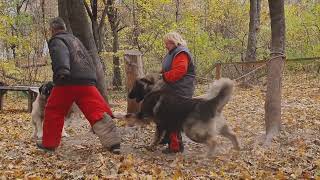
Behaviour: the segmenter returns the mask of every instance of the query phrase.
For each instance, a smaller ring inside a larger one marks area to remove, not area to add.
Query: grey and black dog
[[[33,138],[41,139],[43,135],[43,130],[44,112],[45,106],[47,102],[48,97],[50,96],[51,90],[52,90],[54,86],[53,82],[48,82],[40,86],[38,95],[32,105],[32,113],[31,111],[32,122],[33,128],[34,126]],[[65,118],[65,120],[67,120],[71,119],[71,115],[75,112],[76,112],[78,107],[74,104],[73,104]],[[62,136],[64,137],[68,137],[68,134],[66,133],[64,128],[63,127]]]
[[[174,93],[164,90],[153,90],[154,81],[151,80],[146,77],[137,80],[129,94],[129,98],[135,98],[137,102],[142,101],[140,113],[132,114],[128,114],[127,118],[140,122],[154,121],[156,125],[156,130],[154,139],[150,147],[152,150],[162,140],[166,132],[177,131],[184,131],[187,137],[196,142],[205,144],[209,147],[208,156],[214,155],[217,144],[216,136],[219,134],[231,140],[232,143],[235,149],[239,150],[240,146],[237,137],[227,124],[226,120],[222,113],[223,108],[228,102],[231,97],[234,88],[234,84],[232,80],[224,78],[214,81],[206,97],[198,98],[187,98],[179,96]]]

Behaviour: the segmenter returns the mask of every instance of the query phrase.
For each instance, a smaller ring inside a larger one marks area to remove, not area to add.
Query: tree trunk
[[[72,33],[72,29],[70,25],[71,25],[69,19],[68,5],[68,1],[60,0],[58,0],[58,6],[59,16],[65,21],[66,27],[68,32]]]
[[[129,51],[125,52],[124,60],[125,64],[126,75],[127,79],[126,81],[126,85],[127,95],[130,92],[136,80],[137,79],[143,77],[144,75],[143,67],[142,54],[138,51],[130,50],[132,51]],[[138,103],[134,100],[128,99],[127,101],[128,105],[127,106],[127,113],[133,113],[138,112],[140,108],[139,103]]]
[[[256,61],[256,57],[257,41],[257,33],[259,29],[259,25],[260,19],[259,21],[260,13],[260,0],[250,0],[250,14],[249,31],[247,48],[245,61],[248,62]]]
[[[252,62],[256,61],[257,38],[257,34],[259,30],[260,20],[260,4],[261,4],[260,0],[250,0],[250,15],[249,30],[247,47],[245,60],[243,61],[248,62]],[[254,69],[254,65],[250,64],[246,65],[245,63],[244,69],[243,67],[244,73],[248,73]],[[244,78],[244,84],[251,83],[247,81],[253,78]]]
[[[285,27],[284,4],[284,0],[269,0],[269,6],[271,22],[272,39],[271,42],[271,59],[267,65],[268,72],[267,79],[267,89],[265,105],[265,112],[266,134],[265,145],[270,145],[273,137],[279,134],[281,127],[281,97],[282,75],[284,63],[285,43]]]
[[[92,30],[94,39],[98,52],[100,52],[104,49],[103,44],[103,34],[105,29],[104,28],[105,22],[104,22],[106,14],[107,8],[107,6],[105,5],[105,7],[103,11],[100,19],[100,23],[99,24],[98,17],[98,1],[96,0],[90,0],[91,10],[89,6],[85,1],[84,4],[91,21],[92,26]],[[106,2],[104,0],[104,4],[106,4]]]
[[[177,23],[180,21],[181,17],[181,11],[180,13],[181,6],[180,2],[182,1],[178,0],[175,0],[176,8],[176,14],[175,12],[176,16],[176,20],[175,18],[176,22]]]
[[[118,52],[119,48],[119,43],[118,28],[120,23],[118,17],[118,12],[115,6],[114,5],[114,0],[107,0],[107,4],[108,8],[107,12],[108,20],[109,21],[112,32],[113,40],[113,54],[114,52],[113,59],[113,70],[114,74],[113,79],[113,86],[117,87],[115,88],[120,88],[120,87],[122,84],[121,80],[120,61],[118,56],[116,53]]]
[[[136,5],[135,0],[132,0],[132,13],[133,29],[132,35],[133,37],[133,46],[137,47],[137,48],[141,53],[142,49],[142,48],[139,43],[139,34],[140,36],[139,26],[136,9]]]
[[[113,70],[114,74],[113,79],[113,86],[117,87],[115,88],[120,88],[120,87],[122,84],[121,78],[120,63],[119,56],[115,54],[113,56]],[[119,48],[118,32],[116,31],[114,32],[113,33],[113,53],[117,53]]]
[[[78,37],[87,49],[92,57],[93,62],[96,68],[97,82],[97,87],[102,96],[104,97],[107,102],[106,80],[103,69],[94,40],[92,31],[84,4],[83,0],[58,0],[59,10],[59,15],[65,20],[66,24],[70,29],[76,37]]]

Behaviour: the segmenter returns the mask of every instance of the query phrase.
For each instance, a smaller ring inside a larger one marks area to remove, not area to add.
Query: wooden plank
[[[38,91],[36,90],[40,88],[38,87],[22,86],[0,86],[0,90],[4,90],[15,91],[27,91],[31,89],[33,90],[31,91]]]
[[[29,87],[27,86],[0,86],[0,89],[3,90],[19,91],[28,91],[29,89]]]
[[[29,90],[35,93],[39,93],[39,87],[30,87]]]

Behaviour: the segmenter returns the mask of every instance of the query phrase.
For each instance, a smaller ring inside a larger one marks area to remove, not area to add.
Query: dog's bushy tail
[[[231,97],[234,87],[234,83],[231,79],[225,78],[221,78],[221,79],[214,81],[211,85],[210,90],[209,90],[207,99],[210,101],[214,101],[216,106],[217,111],[222,111],[223,107],[227,104]]]

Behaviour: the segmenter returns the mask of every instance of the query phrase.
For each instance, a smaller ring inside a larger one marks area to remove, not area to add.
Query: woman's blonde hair
[[[171,33],[166,33],[168,34],[164,35],[163,40],[166,41],[170,41],[174,43],[175,45],[176,46],[181,45],[186,47],[187,45],[187,43],[182,37],[179,33],[175,32],[169,32]]]

